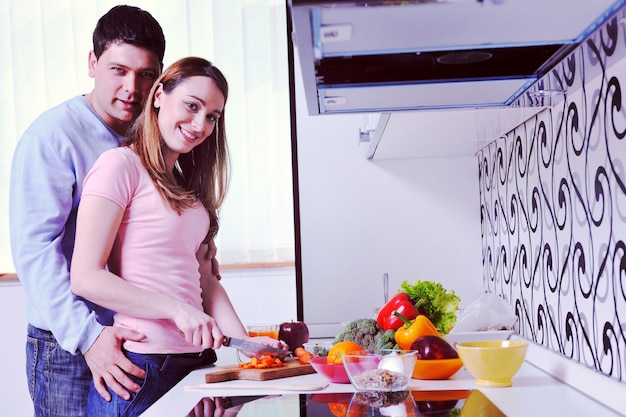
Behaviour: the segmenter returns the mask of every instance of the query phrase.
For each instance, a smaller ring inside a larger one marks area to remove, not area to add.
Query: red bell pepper
[[[407,293],[399,292],[386,303],[379,311],[377,317],[377,323],[380,328],[384,330],[398,330],[404,323],[401,319],[394,314],[395,311],[399,312],[404,317],[409,320],[415,319],[419,313],[417,308],[415,307]]]

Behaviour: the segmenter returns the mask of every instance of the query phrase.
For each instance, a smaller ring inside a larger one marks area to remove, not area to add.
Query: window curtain
[[[160,22],[166,37],[165,67],[185,55],[201,56],[214,62],[226,75],[230,88],[226,112],[227,134],[231,155],[232,175],[229,193],[220,213],[221,227],[217,240],[219,261],[223,265],[259,265],[292,264],[294,260],[294,243],[286,19],[285,0],[136,0],[128,3],[146,9]],[[0,244],[0,273],[14,271],[10,255],[8,235],[8,188],[11,158],[15,144],[33,119],[48,108],[76,95],[90,92],[94,83],[87,73],[87,53],[92,49],[91,36],[98,18],[120,1],[48,0],[2,0],[0,6],[0,79],[2,93],[0,97]]]

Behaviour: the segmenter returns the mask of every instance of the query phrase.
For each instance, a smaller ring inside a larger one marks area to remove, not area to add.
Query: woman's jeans
[[[33,401],[35,417],[87,417],[87,397],[89,390],[89,385],[92,380],[90,370],[81,354],[73,355],[61,348],[51,332],[29,325],[27,331],[26,356],[26,369],[29,392]]]
[[[113,399],[109,402],[105,401],[96,390],[94,384],[90,385],[87,407],[89,417],[126,417],[137,416],[142,413],[193,370],[213,363],[217,360],[215,352],[210,348],[201,353],[185,354],[141,354],[125,351],[126,356],[135,364],[146,371],[145,380],[129,376],[142,387],[138,393],[131,393],[131,399],[127,401],[118,396],[109,389]]]

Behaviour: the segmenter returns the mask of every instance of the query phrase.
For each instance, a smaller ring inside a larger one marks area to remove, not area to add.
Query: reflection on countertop
[[[483,394],[477,390],[454,390],[452,391],[429,391],[369,392],[318,394],[289,394],[258,396],[249,396],[203,397],[185,417],[252,416],[271,415],[275,416],[338,417],[429,416],[447,417],[451,416],[486,417],[502,417],[506,416]]]

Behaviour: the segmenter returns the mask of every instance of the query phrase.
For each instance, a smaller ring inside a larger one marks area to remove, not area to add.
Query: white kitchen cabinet
[[[2,353],[0,357],[0,404],[2,404],[2,414],[8,416],[22,416],[33,415],[33,406],[29,395],[25,368],[26,364],[25,346],[26,340],[27,323],[25,315],[25,296],[24,289],[18,281],[1,280],[0,285],[0,313],[3,318],[0,322],[0,331],[2,335]]]

